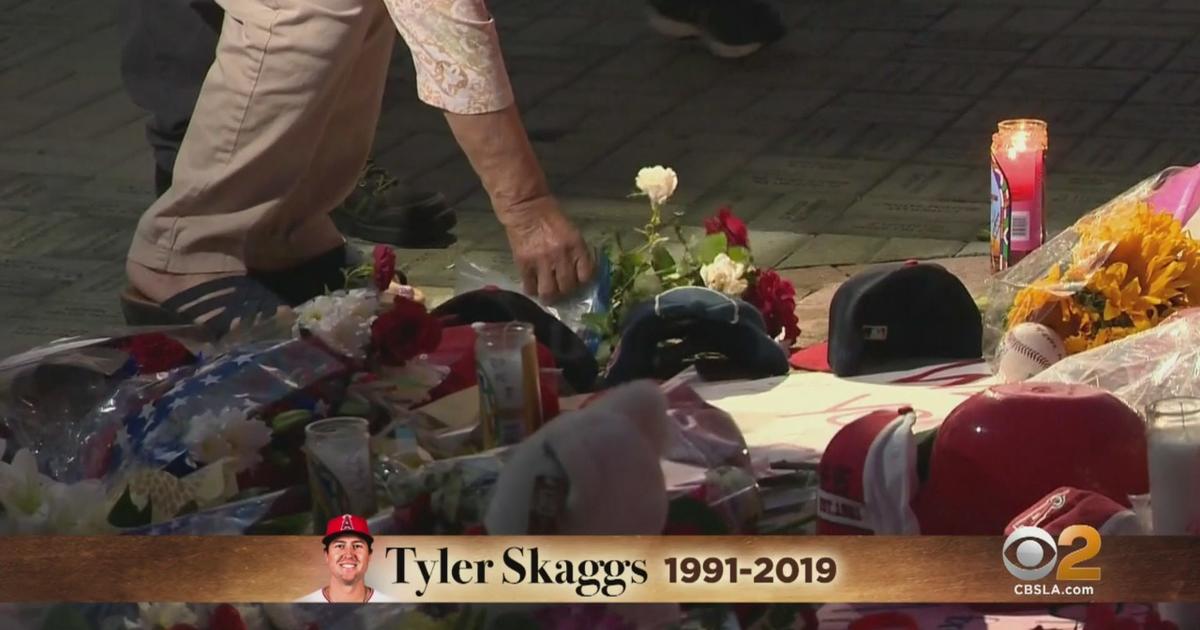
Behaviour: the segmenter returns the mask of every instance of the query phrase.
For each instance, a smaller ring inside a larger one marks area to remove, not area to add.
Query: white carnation
[[[745,278],[746,264],[734,262],[726,253],[720,253],[712,263],[702,266],[700,273],[705,285],[709,288],[731,296],[741,296],[749,286]]]
[[[301,330],[309,332],[334,349],[352,358],[361,359],[365,358],[371,335],[371,325],[379,309],[379,293],[373,289],[354,289],[348,291],[344,290],[316,297],[296,308],[296,319],[293,329],[293,334],[299,335]]]

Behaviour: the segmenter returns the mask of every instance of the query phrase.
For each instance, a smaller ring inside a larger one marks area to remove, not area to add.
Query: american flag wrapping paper
[[[249,417],[257,416],[269,420],[272,415],[292,410],[307,410],[316,418],[325,417],[340,404],[351,374],[350,368],[339,357],[304,339],[246,345],[194,368],[177,369],[165,379],[118,396],[110,408],[120,420],[115,442],[106,467],[110,472],[129,460],[181,476],[196,470],[196,464],[190,461],[185,440],[191,419],[201,415],[239,410]]]

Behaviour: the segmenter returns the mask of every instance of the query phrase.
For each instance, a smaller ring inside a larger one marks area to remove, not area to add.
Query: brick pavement
[[[513,78],[531,135],[564,204],[592,237],[641,222],[644,207],[625,198],[638,167],[662,163],[678,169],[682,181],[675,202],[691,225],[725,202],[750,221],[760,258],[782,265],[807,297],[799,305],[809,335],[819,335],[830,288],[861,264],[910,258],[962,258],[949,264],[978,280],[983,264],[975,237],[987,218],[987,144],[997,119],[1033,115],[1050,121],[1049,223],[1056,229],[1158,168],[1200,161],[1200,5],[1191,0],[791,0],[781,6],[793,31],[770,51],[736,63],[710,58],[696,45],[661,40],[644,26],[638,0],[492,0]],[[150,158],[142,136],[141,117],[121,92],[117,64],[120,37],[109,5],[83,0],[0,0],[0,255],[0,355],[62,336],[121,324],[115,296],[122,284],[122,257],[138,215],[151,199]],[[455,281],[454,263],[463,252],[502,263],[506,247],[470,170],[437,114],[415,101],[407,52],[398,49],[376,146],[380,163],[449,195],[463,213],[459,243],[447,250],[402,252],[401,260],[415,281],[444,296]]]

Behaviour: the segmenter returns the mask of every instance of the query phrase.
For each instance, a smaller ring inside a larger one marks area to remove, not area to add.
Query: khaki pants
[[[280,269],[303,261],[344,242],[327,214],[353,190],[368,157],[374,137],[396,31],[382,0],[218,0],[226,12],[214,63],[205,80],[175,165],[173,186],[141,217],[129,254],[130,260],[154,269],[175,273],[214,273]]]

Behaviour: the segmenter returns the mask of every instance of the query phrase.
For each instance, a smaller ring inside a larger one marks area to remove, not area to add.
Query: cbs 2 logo
[[[1085,525],[1074,525],[1063,529],[1056,542],[1052,535],[1041,528],[1028,526],[1016,528],[1005,540],[1002,551],[1002,558],[1009,573],[1020,580],[1031,581],[1044,578],[1057,568],[1056,579],[1060,581],[1100,581],[1102,570],[1098,567],[1081,567],[1080,564],[1094,558],[1101,550],[1101,536],[1095,528]],[[1081,538],[1085,545],[1067,554],[1057,563],[1058,547],[1070,547]]]

